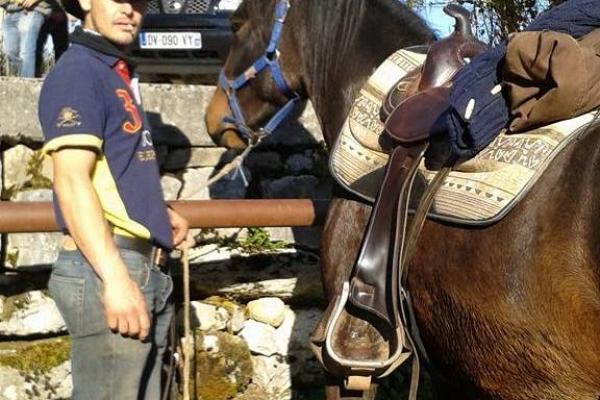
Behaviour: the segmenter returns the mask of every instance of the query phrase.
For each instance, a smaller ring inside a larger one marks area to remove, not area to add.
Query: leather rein
[[[254,144],[274,132],[279,125],[290,115],[296,106],[302,99],[298,93],[289,87],[283,74],[279,59],[279,45],[283,28],[290,5],[289,0],[278,0],[275,6],[274,17],[274,22],[269,42],[264,54],[257,59],[252,65],[241,74],[232,80],[228,79],[223,68],[219,76],[219,84],[225,92],[232,115],[223,117],[222,122],[233,125],[238,132],[247,139],[250,144]],[[284,106],[277,111],[265,125],[257,130],[250,128],[246,122],[237,97],[236,92],[244,87],[261,72],[270,70],[272,78],[278,90],[286,96],[288,100]]]

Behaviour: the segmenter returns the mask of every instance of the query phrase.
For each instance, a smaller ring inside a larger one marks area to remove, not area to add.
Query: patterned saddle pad
[[[589,126],[594,120],[594,112],[523,133],[507,135],[504,131],[485,149],[472,159],[455,166],[436,195],[429,217],[438,220],[467,225],[487,225],[498,221],[508,213],[536,182],[545,169],[561,150]],[[410,71],[420,66],[425,61],[425,48],[399,50],[387,59],[375,72],[361,90],[341,131],[330,158],[330,169],[335,179],[346,189],[369,202],[373,202],[381,183],[388,156],[379,145],[379,136],[385,130],[380,118],[380,110],[385,96],[395,83]],[[427,169],[422,162],[419,173],[422,182],[430,182],[436,172]]]

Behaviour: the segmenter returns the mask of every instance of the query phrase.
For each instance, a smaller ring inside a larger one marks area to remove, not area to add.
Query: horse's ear
[[[249,18],[249,3],[251,3],[247,0],[243,0],[234,12],[232,13],[231,18],[233,18],[237,19],[237,18],[245,20]]]

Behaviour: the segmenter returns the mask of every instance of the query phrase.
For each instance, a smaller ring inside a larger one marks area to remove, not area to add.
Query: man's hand
[[[40,0],[23,0],[21,4],[24,9],[30,10],[33,8],[38,4]]]
[[[183,217],[173,210],[167,207],[167,211],[169,218],[173,235],[173,243],[176,248],[179,245],[187,238],[189,230],[189,223]]]
[[[104,282],[103,300],[107,322],[110,329],[125,336],[136,337],[143,341],[148,337],[150,326],[150,319],[145,300],[140,290],[134,281],[127,277],[126,279]]]

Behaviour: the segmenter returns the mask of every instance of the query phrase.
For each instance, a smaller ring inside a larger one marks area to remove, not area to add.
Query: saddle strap
[[[371,214],[368,227],[353,271],[351,275],[349,301],[355,306],[379,318],[393,332],[399,324],[398,289],[399,278],[397,266],[390,265],[396,262],[391,260],[390,254],[395,247],[395,242],[404,242],[407,223],[390,230],[390,222],[394,220],[394,216],[406,220],[411,189],[421,160],[427,147],[426,142],[409,148],[397,146],[391,154],[384,179],[379,192],[376,203]]]

